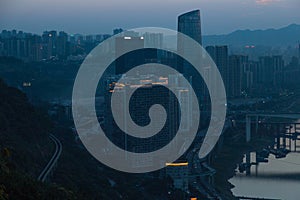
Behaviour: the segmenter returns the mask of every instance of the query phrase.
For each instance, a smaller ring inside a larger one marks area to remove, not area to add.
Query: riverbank
[[[259,137],[253,137],[252,141],[248,143],[245,142],[245,138],[243,135],[243,131],[235,129],[229,129],[225,134],[225,136],[229,134],[231,135],[240,136],[238,140],[232,140],[231,137],[224,140],[224,145],[221,151],[220,150],[214,158],[212,163],[212,167],[216,169],[217,172],[215,176],[215,186],[216,190],[220,192],[225,199],[236,199],[231,191],[234,186],[227,180],[231,179],[234,176],[237,168],[237,165],[243,161],[244,154],[251,151],[256,151],[274,143],[271,137],[257,138]]]
[[[248,152],[261,150],[261,149],[273,144],[273,137],[264,135],[264,137],[252,136],[251,142],[246,143],[245,134],[245,127],[240,127],[238,128],[232,128],[226,131],[225,135],[225,139],[221,150],[215,154],[212,164],[212,167],[216,169],[217,172],[215,176],[215,186],[217,191],[226,199],[237,199],[230,190],[235,187],[228,181],[236,174],[237,165],[243,161],[244,154]],[[275,100],[271,108],[274,109],[278,112],[291,112],[293,113],[300,112],[300,91],[296,91],[293,97],[280,97],[279,99]],[[268,110],[265,111],[268,112]]]

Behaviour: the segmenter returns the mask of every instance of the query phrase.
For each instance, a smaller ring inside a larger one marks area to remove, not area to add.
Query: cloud
[[[256,0],[256,3],[260,5],[268,5],[272,3],[278,2],[281,0]]]

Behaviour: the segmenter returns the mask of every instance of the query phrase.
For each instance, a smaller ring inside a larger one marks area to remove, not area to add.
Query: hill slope
[[[203,43],[205,46],[210,45],[218,45],[223,44],[235,46],[253,45],[274,46],[288,46],[290,45],[295,46],[300,40],[300,25],[295,24],[291,24],[291,25],[278,29],[254,30],[238,30],[226,35],[213,35],[203,36]]]

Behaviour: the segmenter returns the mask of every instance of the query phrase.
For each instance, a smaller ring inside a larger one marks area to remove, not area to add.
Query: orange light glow
[[[183,162],[185,163],[166,163],[166,166],[187,166],[188,164],[188,162]]]

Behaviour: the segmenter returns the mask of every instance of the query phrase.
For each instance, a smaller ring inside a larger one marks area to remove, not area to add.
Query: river
[[[296,200],[300,199],[300,142],[298,139],[296,143],[298,150],[294,152],[295,141],[291,141],[291,148],[292,152],[287,154],[285,158],[276,158],[272,153],[267,157],[268,163],[261,162],[257,165],[251,165],[250,170],[250,175],[244,172],[240,173],[237,167],[235,176],[228,181],[235,186],[232,191],[235,196],[240,196],[266,198],[273,199]],[[250,154],[251,162],[256,162],[256,152],[251,152]],[[244,161],[246,164],[246,154],[244,157]]]

